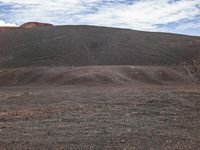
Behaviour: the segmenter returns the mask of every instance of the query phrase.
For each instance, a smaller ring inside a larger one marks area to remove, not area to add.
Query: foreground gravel
[[[200,149],[200,91],[198,87],[143,87],[132,86],[128,87],[107,86],[80,86],[38,87],[28,87],[14,87],[0,88],[0,149],[10,150],[11,149],[63,149],[81,150],[86,149],[97,150],[95,149],[138,150],[196,150]]]

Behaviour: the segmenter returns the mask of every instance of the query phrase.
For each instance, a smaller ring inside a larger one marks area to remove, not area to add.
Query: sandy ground
[[[0,149],[10,150],[11,149],[77,149],[95,149],[138,150],[196,150],[200,149],[200,91],[198,87],[172,87],[156,86],[146,87],[126,86],[122,87],[112,86],[97,87],[91,86],[74,86],[22,87],[14,87],[0,88]]]

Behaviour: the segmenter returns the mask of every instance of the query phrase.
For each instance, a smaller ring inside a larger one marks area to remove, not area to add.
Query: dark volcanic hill
[[[138,83],[166,85],[167,84],[178,84],[191,82],[190,77],[186,77],[184,72],[180,72],[175,69],[180,67],[183,63],[200,62],[200,37],[196,37],[163,33],[155,33],[104,27],[84,26],[54,26],[41,23],[37,24],[33,23],[27,23],[14,30],[4,30],[4,32],[0,32],[0,85],[6,85],[43,84],[117,84]],[[131,66],[137,66],[136,68]]]
[[[47,26],[43,24],[26,24],[22,27],[5,29],[0,32],[0,150],[43,149],[61,149],[82,150],[86,149],[105,150],[133,150],[200,150],[200,64],[200,37],[196,37],[162,33],[144,32],[112,28],[85,26]]]
[[[28,29],[19,28],[20,30],[0,32],[0,68],[15,67],[46,66],[81,66],[104,65],[162,65],[166,66],[179,64],[186,61],[188,62],[194,59],[199,61],[200,55],[200,37],[195,37],[171,34],[161,33],[142,32],[138,31],[111,28],[87,26],[49,26],[45,27],[40,27]]]

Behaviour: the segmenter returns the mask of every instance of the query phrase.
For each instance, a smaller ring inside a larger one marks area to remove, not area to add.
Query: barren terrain
[[[96,87],[92,86],[62,86],[32,87],[18,87],[0,88],[0,141],[1,149],[93,149],[113,149],[120,150],[124,149],[131,150],[159,149],[168,150],[174,149],[181,150],[196,150],[200,149],[200,89],[192,87],[182,88],[184,87],[161,87],[153,86],[147,87],[141,86],[100,86]]]
[[[34,23],[34,28],[28,23],[28,28],[0,28],[0,64],[0,149],[4,150],[17,149],[36,149],[64,149],[81,150],[85,149],[98,150],[106,149],[119,150],[200,150],[200,92],[199,79],[200,41],[200,37],[195,37],[163,33],[157,33],[89,26],[51,26]]]

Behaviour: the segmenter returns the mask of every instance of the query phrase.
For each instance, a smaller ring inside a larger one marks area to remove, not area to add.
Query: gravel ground
[[[106,149],[119,150],[182,150],[200,150],[200,89],[197,87],[163,87],[165,86],[143,87],[130,86],[125,87],[109,86],[105,87],[85,86],[51,86],[30,87],[12,87],[0,88],[0,149],[37,149],[70,149],[81,150],[85,149],[98,150]]]

